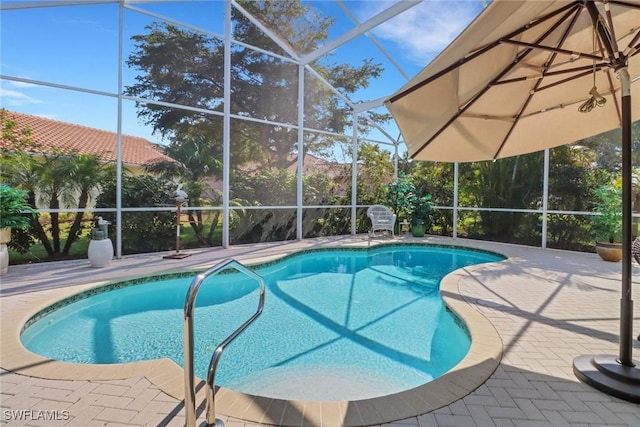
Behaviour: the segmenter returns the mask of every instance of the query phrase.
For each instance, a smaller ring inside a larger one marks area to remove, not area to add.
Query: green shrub
[[[31,218],[34,211],[27,202],[27,191],[14,188],[6,184],[0,184],[0,228],[9,227],[13,229],[24,229],[29,227]]]
[[[607,241],[611,243],[615,241],[621,242],[622,230],[622,209],[621,205],[622,195],[622,191],[621,186],[614,184],[606,184],[601,186],[594,191],[597,200],[594,211],[597,214],[592,216],[593,230],[596,241]]]
[[[175,212],[165,211],[139,211],[134,212],[122,212],[122,250],[124,254],[155,252],[174,249],[176,240],[176,217]],[[123,176],[122,183],[122,207],[162,207],[175,206],[175,200],[172,196],[176,184],[148,175],[140,175],[138,176]],[[112,180],[103,186],[103,191],[96,201],[96,208],[116,208],[116,181]],[[112,224],[108,230],[113,241],[117,223],[115,213],[99,213],[103,218]]]

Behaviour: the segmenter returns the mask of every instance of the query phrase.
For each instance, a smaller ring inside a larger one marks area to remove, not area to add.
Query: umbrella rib
[[[592,8],[587,7],[592,17],[593,23],[600,37],[598,37],[598,41],[599,49],[603,54],[605,50],[610,54],[608,67],[618,69],[619,66],[626,64],[626,57],[624,54],[620,54],[613,30],[609,5],[605,2],[605,12],[607,13],[608,23],[609,28],[603,28],[604,24],[597,17],[602,15],[596,16],[597,10],[594,5]],[[618,122],[622,125],[622,111],[616,96],[612,96],[618,118]],[[611,73],[607,71],[606,76],[610,93],[615,95],[615,87],[612,78]]]
[[[444,69],[397,94],[391,97],[388,102],[393,103],[435,80],[476,58],[478,56],[492,49],[500,44],[501,40],[497,40],[485,46],[456,62],[444,68]],[[568,10],[582,7],[581,1],[574,3],[570,3],[549,14],[527,24],[517,29],[504,37],[505,39],[514,37]],[[488,6],[486,10],[492,6]],[[562,20],[566,19],[566,15]]]
[[[622,127],[622,111],[621,106],[619,102],[618,97],[614,96],[612,96],[614,104],[615,106],[618,117],[619,122]],[[607,73],[607,77],[611,91],[611,94],[614,95],[615,94],[614,85],[612,79],[611,73]]]
[[[413,157],[417,156],[454,121],[463,114],[485,93],[514,67],[535,49],[533,47],[528,47],[519,54],[515,60],[491,81],[471,99],[455,114],[430,138],[413,154]],[[561,17],[548,29],[538,38],[537,43],[543,40],[552,33],[564,22],[573,15],[572,23],[568,26],[571,28],[575,22],[582,6],[572,4],[571,7],[565,7],[559,10],[566,11],[564,10],[571,9]],[[500,145],[494,157],[495,158],[499,155],[501,150],[512,131],[518,116],[516,116],[506,137]],[[512,37],[519,34],[521,31],[516,31],[497,41],[501,44],[508,37]],[[541,19],[535,23],[521,28],[522,31],[530,28],[534,25],[544,21],[550,16]],[[531,100],[531,94],[518,114],[519,116]],[[540,85],[541,80],[537,82],[536,87]],[[564,41],[567,31],[561,40]],[[544,67],[548,69],[548,62]],[[559,13],[554,13],[553,17]],[[562,42],[557,45],[561,46]],[[552,55],[555,57],[556,53]]]
[[[505,144],[513,130],[516,122],[521,116],[526,107],[537,92],[545,90],[575,79],[586,76],[592,73],[595,67],[596,70],[617,68],[618,63],[626,63],[627,56],[623,53],[621,58],[611,29],[601,28],[602,31],[598,31],[600,36],[598,40],[601,52],[606,51],[608,52],[615,51],[616,57],[609,58],[610,63],[601,63],[591,67],[579,67],[569,70],[563,70],[556,72],[546,72],[558,53],[563,53],[567,51],[560,49],[549,49],[556,51],[545,66],[541,76],[535,77],[539,79],[523,106],[505,137],[494,158],[498,157]],[[584,70],[584,72],[550,84],[545,86],[541,86],[544,77],[570,72],[573,73]],[[625,52],[627,53],[631,51],[631,56],[638,52],[634,50],[633,44],[640,39],[640,32],[638,32],[629,44]],[[578,14],[576,14],[573,21],[559,42],[558,47],[562,46],[572,28],[575,24]],[[617,98],[613,96],[613,100],[620,123],[622,119],[621,107]],[[607,78],[611,95],[615,93],[615,88],[611,73],[607,73]],[[587,8],[591,15],[595,25],[601,24],[593,14],[593,9]],[[602,40],[603,36],[611,35],[606,40]],[[608,6],[605,4],[607,12],[610,12]],[[613,38],[613,44],[611,44],[611,38]]]
[[[547,76],[546,72],[548,71],[551,65],[557,57],[559,52],[555,50],[552,50],[552,54],[545,63],[542,70],[542,76],[535,84],[529,95],[523,104],[520,110],[514,118],[509,129],[494,156],[494,160],[499,156],[506,143],[513,131],[520,117],[533,98],[538,89],[542,83],[543,79]],[[562,18],[538,39],[538,43],[542,41],[560,26],[567,19],[573,14],[572,18],[567,27],[564,31],[561,38],[557,42],[556,48],[560,50],[577,22],[581,9],[576,9]]]
[[[640,9],[640,4],[632,3],[631,3],[627,1],[615,0],[608,0],[609,5],[610,4],[614,4],[619,6],[631,8]]]
[[[513,62],[500,73],[451,117],[438,131],[426,141],[413,153],[412,157],[416,157],[437,137],[480,98],[487,91],[523,59],[535,49],[532,47],[527,47],[524,51],[519,54]],[[575,22],[577,16],[583,5],[579,3],[574,4],[572,3],[532,23],[526,25],[515,31],[503,38],[489,45],[493,47],[501,43],[507,38],[513,37],[563,12],[568,11],[544,33],[537,39],[537,43],[543,40],[571,16],[574,16],[573,22]],[[391,99],[391,102],[399,97],[403,96],[405,92],[409,93],[415,89],[409,88],[413,90],[408,90]],[[497,157],[504,144],[504,140],[496,154]],[[514,122],[508,134],[510,134],[513,128]],[[424,80],[432,81],[434,78]],[[457,66],[463,65],[460,62]]]
[[[593,66],[577,67],[572,69],[562,70],[554,72],[549,72],[544,75],[547,76],[558,75],[564,73],[571,73],[586,70],[592,70],[588,72],[584,72],[562,80],[538,88],[538,91],[545,90],[567,82],[577,78],[583,77],[592,73],[594,68],[598,71],[605,69],[609,69],[614,68],[615,64],[612,62],[604,62]],[[624,59],[636,54],[640,45],[635,47],[631,46],[637,41],[640,40],[640,32],[639,30],[631,41],[625,52],[622,53]],[[612,80],[609,75],[610,90],[612,94],[615,92]],[[600,40],[598,39],[601,51],[605,49]],[[620,110],[618,105],[616,106],[620,115]]]
[[[617,59],[619,50],[618,48],[617,41],[615,33],[614,28],[609,2],[606,0],[604,0],[605,14],[607,21],[608,26],[611,37],[611,41],[613,50]]]
[[[524,42],[515,40],[510,40],[500,39],[501,43],[517,45],[522,46],[535,48],[535,49],[551,51],[555,53],[559,53],[566,54],[571,56],[576,55],[582,58],[597,60],[604,60],[604,57],[587,53],[579,52],[572,51],[565,49],[537,44]]]
[[[563,5],[558,9],[542,17],[533,19],[505,36],[493,41],[488,40],[487,33],[476,34],[476,47],[456,59],[443,54],[453,50],[448,49],[441,53],[441,61],[437,60],[422,73],[424,77],[417,76],[413,83],[385,101],[388,107],[411,94],[410,102],[415,102],[413,92],[440,80],[444,76],[461,69],[460,75],[455,74],[451,78],[459,83],[464,71],[475,67],[478,58],[484,55],[503,54],[505,61],[500,63],[502,69],[494,69],[476,79],[475,94],[460,87],[453,92],[448,117],[442,116],[432,122],[428,137],[421,141],[413,139],[410,144],[418,143],[410,157],[417,158],[432,144],[451,133],[457,135],[470,125],[475,125],[474,118],[487,118],[476,113],[485,96],[493,93],[492,87],[506,84],[526,81],[517,94],[520,101],[511,106],[518,108],[517,112],[507,113],[501,117],[511,123],[499,125],[501,139],[491,141],[500,145],[488,153],[486,146],[479,147],[483,157],[496,159],[509,154],[505,148],[507,143],[524,117],[573,104],[576,100],[563,105],[543,102],[536,112],[529,111],[534,104],[545,99],[536,96],[539,92],[593,75],[595,86],[596,72],[605,71],[607,76],[600,77],[599,86],[608,86],[619,119],[622,108],[616,96],[615,78],[611,74],[628,65],[628,59],[640,53],[640,26],[631,21],[636,19],[625,18],[628,26],[614,31],[613,25],[618,19],[619,8],[631,8],[640,9],[640,4],[631,4],[624,0],[574,0]],[[568,41],[578,26],[581,32],[576,43],[587,37],[589,28],[594,30],[594,51],[586,46],[570,46]],[[487,20],[479,19],[476,26],[481,26]],[[452,49],[462,46],[453,42]],[[605,88],[601,93],[609,97]],[[444,118],[444,123],[435,124]],[[542,65],[538,60],[546,61]]]
[[[640,44],[633,46],[633,44],[639,41],[640,41],[640,31],[638,31],[635,36],[630,42],[628,46],[623,53],[623,55],[632,56],[636,54],[640,48]]]
[[[612,40],[612,35],[607,24],[603,23],[604,19],[598,10],[593,0],[591,0],[586,2],[585,6],[591,17],[593,24],[598,35],[598,40],[602,51],[603,47],[608,55],[609,61],[617,67],[621,65],[624,61],[621,59],[615,46],[616,45],[615,40]]]
[[[592,73],[594,68],[592,64],[579,67],[554,71],[549,71],[545,73],[532,76],[527,76],[508,79],[502,80],[494,83],[496,86],[505,84],[516,83],[528,80],[539,79],[546,77],[563,75],[564,74],[572,74],[578,72],[587,72]],[[598,71],[604,68],[608,68],[610,66],[607,64],[599,64],[595,66]]]
[[[583,72],[564,79],[560,80],[554,82],[541,87],[537,88],[537,91],[541,91],[546,90],[570,81],[580,78],[593,74],[593,67],[590,67],[589,70]],[[610,65],[602,66],[602,65],[595,68],[599,70],[606,68],[610,68]]]
[[[402,98],[408,95],[431,82],[452,71],[477,57],[485,52],[490,50],[499,45],[499,41],[496,41],[475,52],[469,56],[464,58],[449,66],[434,75],[399,93],[390,98],[388,102],[393,103]]]
[[[601,52],[606,51],[609,55],[609,68],[617,70],[622,67],[626,66],[628,57],[625,53],[629,54],[628,49],[620,53],[615,35],[611,16],[610,7],[607,1],[605,0],[605,11],[607,18],[607,23],[605,27],[602,18],[594,4],[588,4],[587,8],[592,18],[595,27],[599,35],[598,42]],[[622,109],[616,96],[612,96],[618,118],[619,123],[622,124]],[[615,86],[610,72],[606,75],[611,95],[615,93]],[[630,43],[629,48],[634,42],[640,33],[637,33]]]

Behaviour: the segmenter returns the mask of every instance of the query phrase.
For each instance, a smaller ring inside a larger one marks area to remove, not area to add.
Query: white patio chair
[[[391,232],[392,236],[394,236],[394,228],[396,219],[396,215],[392,213],[390,209],[385,206],[381,205],[374,205],[369,207],[367,211],[367,216],[370,218],[372,226],[371,227],[371,234],[373,234],[377,231],[381,231],[386,230]]]

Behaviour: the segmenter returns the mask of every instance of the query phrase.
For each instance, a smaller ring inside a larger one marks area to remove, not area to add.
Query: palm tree
[[[68,255],[72,244],[77,240],[81,231],[82,221],[85,213],[81,211],[86,208],[94,190],[99,189],[101,185],[111,176],[115,175],[115,168],[113,164],[105,163],[100,160],[97,156],[86,154],[74,154],[69,159],[71,164],[70,173],[70,187],[78,193],[77,211],[69,231],[65,245],[62,251],[62,255]]]
[[[147,172],[159,175],[165,179],[176,180],[185,185],[185,189],[189,197],[189,207],[200,207],[206,204],[212,205],[214,196],[206,197],[215,191],[205,178],[219,176],[223,167],[205,137],[197,134],[184,139],[179,143],[173,143],[165,148],[165,154],[177,161],[172,162],[168,161],[151,164],[145,167]],[[219,219],[217,211],[213,216],[209,231],[205,232],[205,223],[202,210],[188,210],[189,222],[198,240],[203,244],[212,245],[211,240]]]
[[[72,189],[72,173],[74,166],[70,157],[64,155],[60,152],[55,152],[52,154],[45,154],[40,183],[39,187],[40,193],[40,202],[47,205],[53,211],[50,213],[51,219],[51,230],[53,252],[48,254],[51,256],[56,256],[61,254],[60,228],[60,214],[54,210],[58,210],[63,206],[71,206],[74,201],[74,195]]]
[[[25,151],[20,150],[3,153],[1,165],[2,175],[3,180],[11,185],[28,191],[27,200],[31,208],[37,208],[37,204],[36,195],[39,188],[44,166],[42,162]],[[39,220],[39,214],[35,213],[31,218],[30,230],[33,235],[42,242],[44,248],[48,254],[53,254],[53,248],[48,238],[45,230]],[[28,237],[24,242],[24,247],[19,249],[26,250],[30,245]]]

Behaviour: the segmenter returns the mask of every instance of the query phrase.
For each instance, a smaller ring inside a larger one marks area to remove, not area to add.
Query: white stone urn
[[[0,275],[4,275],[8,271],[9,259],[9,255],[7,245],[11,239],[11,227],[0,228]]]
[[[92,236],[92,239],[89,244],[88,251],[88,258],[92,267],[100,268],[109,266],[113,257],[114,251],[112,241],[108,238],[104,238],[104,232],[99,229],[94,229]]]

